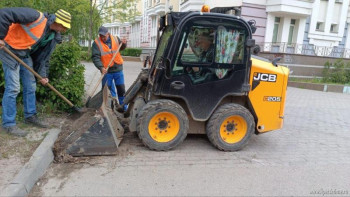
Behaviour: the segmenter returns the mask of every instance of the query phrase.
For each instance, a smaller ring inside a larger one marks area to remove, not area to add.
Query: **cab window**
[[[207,21],[199,21],[183,29],[181,41],[174,66],[173,65],[172,74],[173,76],[180,75],[186,75],[191,78],[192,82],[195,84],[218,80],[226,78],[234,65],[240,65],[244,63],[244,56],[245,30],[235,26],[231,23],[219,22],[214,23]]]
[[[154,60],[156,66],[157,65],[162,61],[162,60],[165,49],[166,50],[168,43],[168,41],[173,33],[173,27],[171,26],[167,26],[164,32],[161,37],[160,44],[159,42],[158,48],[156,52]]]

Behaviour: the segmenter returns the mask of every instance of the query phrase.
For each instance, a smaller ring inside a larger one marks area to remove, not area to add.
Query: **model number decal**
[[[271,96],[264,96],[263,101],[272,102],[280,102],[281,101],[281,97]]]
[[[276,82],[277,78],[277,75],[276,74],[260,73],[254,73],[254,75],[253,80],[256,81],[274,82]]]

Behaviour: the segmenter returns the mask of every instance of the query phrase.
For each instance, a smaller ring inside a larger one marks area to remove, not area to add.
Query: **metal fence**
[[[314,46],[316,45],[307,44],[285,43],[255,43],[260,46],[260,51],[263,52],[279,53],[296,54],[304,55],[319,56],[329,57],[342,58],[350,58],[350,49],[338,47]]]

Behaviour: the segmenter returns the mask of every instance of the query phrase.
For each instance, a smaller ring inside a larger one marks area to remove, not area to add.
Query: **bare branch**
[[[99,12],[98,14],[101,15],[101,14],[104,9],[105,5],[106,5],[108,0],[106,0],[100,5]],[[97,7],[96,6],[96,8],[97,8]]]

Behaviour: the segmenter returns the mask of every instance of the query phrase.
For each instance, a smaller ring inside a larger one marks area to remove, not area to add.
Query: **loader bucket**
[[[77,119],[69,120],[66,123],[61,129],[62,130],[54,146],[55,161],[61,161],[70,156],[87,156],[110,155],[115,155],[118,147],[122,139],[124,132],[123,128],[118,120],[118,112],[116,112],[108,106],[108,89],[106,85],[102,91],[103,95],[103,100],[100,107],[94,106],[97,108],[87,108],[85,113],[79,116]]]

